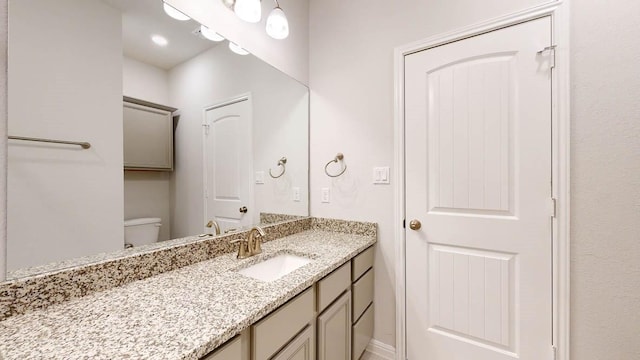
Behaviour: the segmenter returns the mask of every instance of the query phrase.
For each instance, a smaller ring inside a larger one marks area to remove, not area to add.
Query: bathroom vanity
[[[70,359],[90,357],[94,359],[132,358],[141,359],[285,359],[359,359],[371,337],[373,328],[373,246],[376,241],[375,224],[308,218],[265,227],[267,241],[263,245],[263,253],[243,260],[236,259],[235,249],[227,245],[226,252],[207,260],[81,297],[53,304],[43,309],[33,309],[9,317],[0,322],[0,353],[3,359]],[[245,269],[284,254],[310,259],[308,263],[272,281],[262,281],[240,273]],[[279,226],[297,229],[290,235],[280,237],[272,231]],[[236,234],[201,241],[215,242],[240,237],[244,234]],[[96,279],[101,277],[90,271],[66,277],[80,276]],[[193,256],[195,250],[191,249],[182,256]],[[40,290],[47,296],[47,285],[42,285]],[[179,246],[193,246],[193,241]]]
[[[360,359],[373,334],[373,247],[370,247],[273,312],[231,340],[226,344],[203,358],[205,360],[263,360],[314,359],[323,360],[337,360]]]

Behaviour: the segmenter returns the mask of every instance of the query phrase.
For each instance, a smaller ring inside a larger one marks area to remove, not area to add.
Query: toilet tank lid
[[[161,222],[161,218],[137,218],[135,219],[126,220],[125,219],[124,224],[125,227],[130,226],[145,225],[152,224],[158,224]]]

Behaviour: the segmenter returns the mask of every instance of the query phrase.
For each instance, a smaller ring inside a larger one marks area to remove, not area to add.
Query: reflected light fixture
[[[260,0],[236,0],[234,6],[234,11],[237,16],[241,19],[248,22],[252,23],[256,23],[260,22],[261,18],[261,4]]]
[[[248,55],[249,53],[248,51],[241,47],[237,44],[233,42],[229,41],[229,49],[235,53],[239,55]]]
[[[207,39],[211,41],[218,42],[225,40],[225,38],[216,32],[203,25],[201,25],[200,29],[200,33]]]
[[[160,35],[153,35],[151,38],[154,43],[159,46],[164,47],[168,45],[168,40],[164,37]]]
[[[277,0],[275,0],[276,6],[270,13],[267,19],[266,27],[266,31],[269,36],[275,39],[281,40],[287,38],[289,34],[289,28],[288,21],[284,12],[280,7]]]
[[[166,14],[171,17],[177,20],[183,21],[190,20],[190,17],[186,15],[172,6],[163,1],[163,7]]]

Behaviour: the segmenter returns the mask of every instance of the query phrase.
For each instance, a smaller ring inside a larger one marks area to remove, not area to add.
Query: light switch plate
[[[390,178],[389,167],[374,167],[373,170],[373,183],[376,184],[389,184],[390,182]]]
[[[264,184],[265,179],[265,175],[264,171],[256,171],[255,174],[255,183],[258,184]]]
[[[293,200],[294,201],[298,202],[301,201],[300,190],[300,188],[298,187],[294,187],[292,188],[293,192],[292,196]]]
[[[324,203],[330,203],[330,189],[328,188],[322,188],[321,191],[321,202]]]

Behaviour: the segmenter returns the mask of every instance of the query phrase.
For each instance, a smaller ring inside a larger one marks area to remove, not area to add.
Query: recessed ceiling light
[[[229,41],[229,49],[235,53],[239,55],[248,55],[249,53],[249,52],[237,44],[233,42]]]
[[[168,41],[165,37],[158,35],[153,35],[151,38],[153,42],[159,46],[161,46],[163,47],[168,45]]]
[[[190,20],[190,17],[186,15],[172,6],[168,4],[165,2],[163,2],[163,7],[166,14],[173,18],[177,20],[183,21]]]
[[[201,25],[200,30],[201,34],[207,39],[215,42],[219,42],[225,40],[225,38],[213,30],[206,27],[207,26]]]

